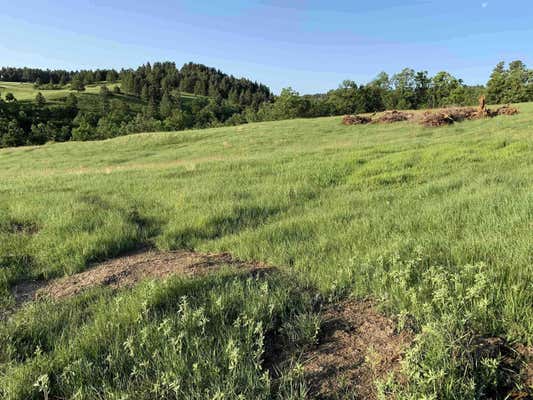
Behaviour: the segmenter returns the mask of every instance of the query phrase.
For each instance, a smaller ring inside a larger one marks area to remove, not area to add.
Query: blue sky
[[[533,68],[533,2],[529,0],[453,0],[441,1],[419,0],[326,1],[310,0],[252,0],[248,1],[154,0],[146,2],[90,0],[86,1],[0,0],[0,65],[74,69],[105,67],[135,67],[147,61],[171,60],[180,65],[189,61],[200,62],[238,76],[243,76],[268,84],[276,93],[283,87],[291,86],[302,93],[322,92],[335,87],[346,78],[362,83],[369,81],[380,71],[394,73],[405,67],[434,72],[446,70],[470,83],[485,83],[491,70],[498,61],[520,59]]]

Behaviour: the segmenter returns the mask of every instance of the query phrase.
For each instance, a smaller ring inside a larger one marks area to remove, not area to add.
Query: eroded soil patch
[[[244,262],[235,259],[227,253],[215,254],[207,254],[185,251],[163,252],[151,250],[135,253],[104,262],[96,265],[86,271],[70,276],[43,283],[33,282],[22,283],[14,288],[13,293],[17,303],[21,303],[40,298],[60,299],[73,296],[89,288],[105,286],[114,288],[131,287],[145,279],[160,279],[175,274],[190,276],[202,275],[211,272],[223,266],[233,266],[251,271],[265,271],[273,268],[264,264]]]
[[[404,352],[413,340],[413,334],[407,331],[397,332],[395,322],[378,312],[371,301],[359,301],[349,300],[333,306],[323,313],[324,323],[320,345],[304,354],[304,369],[312,398],[329,399],[348,398],[377,399],[377,390],[375,382],[391,373],[401,380],[399,369]]]

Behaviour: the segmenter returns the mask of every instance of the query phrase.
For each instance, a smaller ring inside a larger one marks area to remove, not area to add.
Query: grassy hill
[[[5,94],[11,92],[17,100],[21,101],[34,100],[38,92],[41,92],[47,100],[53,101],[65,98],[70,93],[78,94],[78,92],[69,89],[45,90],[35,88],[34,84],[30,83],[0,81],[0,91],[5,97]],[[100,86],[107,83],[103,82],[97,84],[87,85],[86,90],[80,93],[87,94],[98,94],[100,90]],[[116,85],[120,86],[121,85],[112,83],[107,85],[111,91]]]
[[[404,373],[410,384],[381,383],[384,393],[398,392],[405,398],[480,398],[505,385],[500,362],[474,358],[473,338],[502,336],[511,344],[533,345],[532,229],[533,211],[533,104],[522,104],[520,115],[467,122],[444,128],[426,128],[407,123],[346,127],[336,118],[282,121],[176,133],[137,134],[99,142],[76,142],[0,150],[0,282],[5,308],[13,302],[8,290],[21,282],[59,277],[84,270],[92,262],[111,258],[144,245],[163,250],[190,249],[207,252],[229,252],[239,259],[261,261],[279,267],[280,273],[266,278],[248,278],[231,269],[203,278],[177,278],[115,293],[103,288],[70,300],[29,304],[1,325],[0,391],[7,399],[40,398],[45,391],[59,397],[100,398],[142,397],[193,398],[306,398],[297,363],[283,365],[280,379],[271,382],[263,358],[268,335],[280,335],[291,343],[316,339],[313,322],[317,311],[313,304],[334,302],[347,297],[372,297],[388,315],[398,316],[400,326],[410,325],[418,337],[406,358]]]
[[[37,93],[41,92],[48,101],[57,101],[65,99],[70,92],[79,95],[95,95],[99,94],[101,86],[105,85],[112,91],[116,85],[120,87],[120,83],[114,83],[100,82],[86,86],[85,91],[81,92],[75,91],[68,88],[53,90],[46,90],[35,88],[34,84],[30,83],[14,82],[0,81],[0,92],[4,97],[6,93],[12,93],[18,101],[34,101]],[[182,92],[178,93],[184,102],[190,101],[198,96],[188,93]],[[124,100],[129,100],[129,102],[138,103],[138,99],[132,96],[118,95],[118,97]]]

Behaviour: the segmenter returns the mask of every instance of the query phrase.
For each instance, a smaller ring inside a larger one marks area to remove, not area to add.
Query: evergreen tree
[[[162,97],[161,101],[159,105],[159,114],[162,118],[166,118],[170,116],[175,106],[171,95],[167,92],[165,92]]]
[[[528,101],[528,87],[530,74],[525,64],[521,61],[517,60],[517,61],[510,62],[505,90],[505,95],[503,100],[507,103],[515,103]]]
[[[487,102],[495,104],[502,103],[504,99],[506,89],[508,72],[506,71],[504,62],[500,62],[494,69],[487,84]]]
[[[77,125],[72,131],[72,139],[81,141],[93,139],[97,130],[92,126],[89,118],[85,115],[80,113],[81,115],[76,116],[76,121]]]
[[[70,86],[71,90],[74,90],[80,92],[85,90],[85,85],[83,79],[80,75],[76,75],[72,80]]]
[[[194,94],[204,96],[208,95],[207,94],[205,82],[202,80],[197,80],[194,87]]]
[[[40,92],[38,92],[35,98],[35,100],[37,107],[42,108],[46,104],[46,100],[42,93]]]
[[[99,94],[101,98],[105,100],[109,99],[110,96],[111,98],[111,93],[106,85],[104,85],[100,87],[100,92]]]
[[[118,77],[118,73],[114,70],[109,70],[106,75],[105,80],[113,83],[117,81]]]
[[[48,133],[46,127],[46,125],[42,123],[38,123],[37,125],[32,124],[31,127],[31,136],[29,140],[32,144],[42,144],[46,143],[48,137]]]
[[[430,102],[430,98],[429,91],[430,93],[431,80],[428,75],[428,71],[421,71],[416,73],[415,78],[415,90],[414,103],[416,108],[427,108]]]
[[[25,134],[24,130],[19,126],[16,120],[12,120],[7,122],[7,124],[0,123],[0,147],[7,147],[20,146],[26,144]]]
[[[70,94],[68,95],[65,102],[67,107],[73,109],[77,109],[78,103],[78,101],[76,95],[72,93],[68,93]]]
[[[144,84],[141,91],[141,99],[144,101],[149,101],[150,99],[150,93],[149,89],[148,84]]]

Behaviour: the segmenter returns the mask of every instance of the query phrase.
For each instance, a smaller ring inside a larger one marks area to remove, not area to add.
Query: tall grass
[[[50,278],[83,270],[89,263],[121,254],[140,245],[151,245],[163,250],[187,248],[202,251],[228,251],[240,258],[268,262],[309,280],[326,297],[371,295],[380,299],[390,312],[414,315],[421,327],[441,317],[437,309],[425,307],[429,294],[409,300],[400,298],[406,289],[402,279],[389,277],[390,270],[411,274],[408,282],[412,290],[432,289],[421,277],[433,268],[461,277],[466,266],[483,264],[488,278],[483,287],[490,301],[472,330],[484,335],[502,335],[513,341],[533,343],[532,231],[533,209],[533,105],[524,103],[518,116],[466,122],[445,128],[425,128],[405,123],[351,127],[341,126],[337,118],[283,121],[189,132],[133,135],[101,142],[54,144],[44,146],[0,150],[0,283],[4,305],[11,301],[8,290],[15,283],[28,279]],[[458,385],[453,367],[445,374]],[[463,312],[481,313],[472,303]],[[445,349],[434,353],[445,363]],[[436,393],[445,393],[437,385],[432,390]],[[416,259],[415,268],[405,267]]]
[[[229,270],[215,276],[195,280],[171,279],[163,284],[147,283],[131,291],[112,296],[107,291],[95,291],[61,303],[41,303],[26,308],[0,330],[0,337],[5,345],[0,351],[3,364],[0,377],[0,395],[7,399],[39,399],[46,393],[63,398],[91,399],[96,398],[185,398],[190,399],[221,398],[270,398],[272,392],[270,375],[261,366],[266,348],[266,334],[297,344],[313,335],[287,335],[285,325],[298,326],[299,316],[312,311],[312,300],[307,289],[284,276],[273,275],[260,278],[236,274]],[[296,379],[286,379],[275,389],[281,393],[298,385]]]

